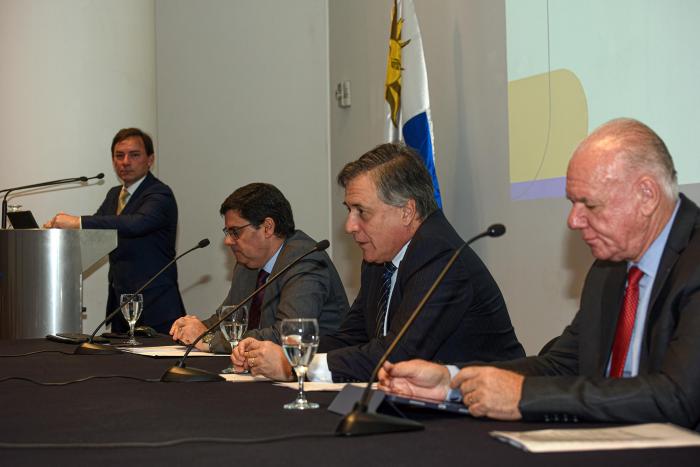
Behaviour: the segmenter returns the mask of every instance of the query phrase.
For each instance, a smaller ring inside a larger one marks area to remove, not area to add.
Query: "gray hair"
[[[638,120],[626,118],[620,118],[607,122],[599,127],[582,143],[580,147],[584,146],[588,140],[597,140],[608,137],[614,140],[619,146],[618,155],[622,156],[627,168],[636,171],[650,171],[669,199],[674,200],[678,197],[679,190],[678,186],[677,175],[672,158],[663,140],[649,127]]]
[[[345,189],[348,183],[355,178],[365,173],[370,173],[377,187],[380,200],[386,204],[397,207],[402,207],[411,199],[415,200],[417,214],[423,220],[438,208],[434,195],[432,180],[423,162],[415,151],[402,143],[385,143],[374,148],[363,155],[358,159],[345,165],[337,177],[338,184]]]

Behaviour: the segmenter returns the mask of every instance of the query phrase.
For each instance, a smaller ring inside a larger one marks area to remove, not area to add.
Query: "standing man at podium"
[[[175,257],[175,247],[178,213],[176,201],[171,189],[150,173],[155,157],[152,139],[148,134],[137,128],[127,128],[119,131],[113,139],[111,149],[113,168],[122,185],[111,188],[94,216],[74,216],[61,212],[43,226],[47,228],[117,229],[118,234],[118,247],[109,254],[109,284],[107,306],[107,314],[118,307],[121,294],[134,292]],[[159,332],[167,334],[173,322],[185,314],[178,286],[176,265],[174,263],[144,291],[144,311],[139,322],[149,325]],[[111,322],[113,332],[126,332],[129,327],[120,313]]]

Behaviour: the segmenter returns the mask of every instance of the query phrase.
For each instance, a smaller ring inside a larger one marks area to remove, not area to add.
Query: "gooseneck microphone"
[[[423,429],[423,425],[419,423],[409,419],[369,412],[368,408],[372,384],[376,379],[380,369],[413,323],[461,253],[464,248],[477,240],[486,236],[493,237],[502,236],[506,230],[504,224],[493,224],[485,231],[473,237],[457,248],[429,289],[409,317],[375,367],[359,401],[355,405],[352,411],[343,418],[336,429],[336,435],[352,436],[405,431],[411,431]]]
[[[185,361],[190,353],[204,336],[216,329],[224,320],[249,301],[273,282],[281,275],[287,271],[307,256],[315,252],[324,250],[328,248],[330,244],[328,240],[322,240],[316,244],[313,248],[297,258],[273,275],[263,284],[255,290],[241,302],[233,307],[202,333],[189,345],[178,363],[166,371],[161,378],[161,382],[209,382],[226,381],[220,375],[211,373],[205,370],[194,368],[186,368]]]
[[[104,178],[105,174],[100,173],[92,177],[87,177],[83,175],[82,177],[64,178],[57,180],[52,180],[49,182],[35,183],[31,185],[17,186],[13,188],[7,188],[3,190],[0,190],[0,193],[5,192],[5,195],[2,200],[2,228],[7,229],[7,196],[14,191],[21,190],[27,190],[31,188],[40,188],[45,186],[62,185],[69,183],[81,182],[87,182],[88,180],[99,179],[97,180]]]
[[[2,203],[2,213],[1,226],[4,230],[7,226],[7,222],[6,218],[7,212],[7,198],[10,193],[14,191],[35,188],[65,184],[79,182],[86,182],[93,179],[102,179],[104,176],[103,172],[93,177],[87,177],[83,176],[56,180],[34,184],[16,187],[0,190],[0,193],[5,192]]]
[[[87,339],[87,342],[84,342],[75,349],[74,354],[111,354],[120,353],[121,351],[111,346],[93,343],[96,334],[106,322],[113,318],[124,306],[129,304],[135,299],[137,294],[141,292],[174,263],[182,257],[197,249],[204,248],[210,244],[209,239],[201,239],[197,245],[174,258],[169,262],[143,285],[138,290],[132,294],[132,298],[123,304],[121,304],[102,321]]]

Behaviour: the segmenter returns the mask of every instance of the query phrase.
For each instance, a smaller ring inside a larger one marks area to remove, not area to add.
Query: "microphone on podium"
[[[92,179],[101,179],[105,176],[102,172],[97,175],[89,178],[84,176],[62,179],[22,186],[5,189],[0,190],[0,193],[6,192],[2,201],[1,226],[4,230],[7,226],[7,198],[10,193],[14,191],[27,189],[44,187],[65,184],[79,182],[86,182]]]
[[[87,339],[87,342],[84,342],[75,349],[74,354],[114,354],[122,352],[111,346],[93,343],[96,334],[103,325],[117,314],[123,306],[127,305],[135,299],[137,294],[141,292],[174,263],[182,257],[197,249],[204,248],[210,244],[209,239],[201,239],[197,245],[186,251],[173,259],[154,275],[142,286],[132,294],[132,298],[123,304],[121,304],[102,321]],[[59,334],[58,337],[65,337]]]
[[[457,248],[429,289],[414,310],[378,362],[364,390],[360,399],[354,406],[352,411],[343,418],[336,429],[336,435],[353,436],[404,431],[411,431],[423,429],[423,425],[413,420],[370,412],[368,408],[372,384],[376,379],[380,369],[418,316],[425,305],[444,278],[465,247],[477,240],[484,237],[498,237],[503,235],[506,230],[504,224],[493,224],[483,232],[473,237]]]
[[[194,368],[186,368],[185,361],[198,342],[206,335],[215,329],[228,317],[272,283],[281,275],[287,271],[307,256],[315,252],[324,250],[328,248],[330,244],[328,240],[322,240],[316,244],[313,248],[297,258],[273,275],[269,277],[267,281],[255,290],[241,302],[233,307],[202,333],[188,346],[184,354],[178,363],[166,371],[161,378],[161,382],[209,382],[226,381],[220,375],[211,373],[205,370]]]

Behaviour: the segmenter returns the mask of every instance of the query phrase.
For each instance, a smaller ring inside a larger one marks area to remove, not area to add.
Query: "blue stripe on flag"
[[[406,144],[419,152],[432,179],[434,190],[434,196],[437,203],[438,207],[442,208],[442,204],[440,190],[435,169],[433,148],[429,122],[426,112],[421,112],[406,122],[402,128],[403,137]]]

